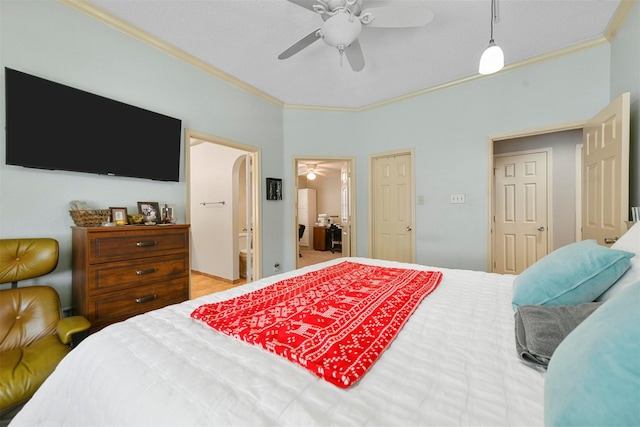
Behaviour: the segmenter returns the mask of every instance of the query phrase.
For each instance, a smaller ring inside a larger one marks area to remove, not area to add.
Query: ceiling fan
[[[433,19],[433,13],[430,9],[423,7],[373,7],[362,10],[363,0],[287,0],[304,8],[320,14],[324,22],[321,27],[314,30],[278,55],[278,59],[287,59],[310,45],[317,40],[321,39],[327,44],[337,49],[340,55],[341,65],[343,56],[347,57],[349,63],[354,71],[361,71],[365,64],[363,52],[358,39],[363,26],[375,28],[400,28],[424,26]]]
[[[307,164],[299,164],[298,169],[298,176],[306,175],[307,179],[314,180],[318,176],[322,176],[326,175],[329,171],[325,171],[324,168],[320,167],[316,164],[309,163]]]

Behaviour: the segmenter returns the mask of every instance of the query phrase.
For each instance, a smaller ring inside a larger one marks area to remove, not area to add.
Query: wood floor
[[[223,291],[228,289],[246,284],[246,280],[242,279],[231,284],[229,281],[214,277],[194,271],[191,271],[191,299],[212,293]],[[331,251],[317,251],[303,247],[301,247],[301,257],[298,258],[298,267],[303,267],[343,256],[340,252],[331,253]]]
[[[319,251],[300,246],[300,250],[301,248],[300,254],[303,255],[298,258],[298,268],[316,264],[322,262],[341,257],[342,255],[341,251],[336,251],[332,254],[330,250],[326,251]]]
[[[212,293],[223,291],[228,289],[246,284],[246,280],[242,279],[233,283],[197,272],[193,271],[191,273],[191,299]]]

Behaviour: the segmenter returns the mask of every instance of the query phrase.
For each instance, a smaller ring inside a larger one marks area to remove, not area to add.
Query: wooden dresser
[[[157,308],[187,300],[189,296],[189,225],[152,226],[90,227],[72,227],[72,293],[74,313],[85,316],[92,324],[90,332],[94,332],[108,325]]]

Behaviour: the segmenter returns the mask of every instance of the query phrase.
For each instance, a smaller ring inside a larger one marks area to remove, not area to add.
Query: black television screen
[[[43,169],[72,171],[167,181],[179,181],[181,133],[181,120],[127,104],[5,67],[6,125],[6,164]]]

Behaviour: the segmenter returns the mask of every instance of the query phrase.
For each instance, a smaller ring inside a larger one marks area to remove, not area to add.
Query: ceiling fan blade
[[[319,29],[316,29],[298,41],[281,53],[278,57],[278,59],[286,59],[297,53],[311,44],[320,38],[318,34]]]
[[[410,7],[406,8],[394,7],[375,7],[369,8],[363,11],[360,16],[362,16],[367,13],[371,14],[375,18],[369,23],[364,25],[368,27],[387,28],[421,27],[432,21],[434,14],[430,9],[422,7]]]
[[[292,3],[314,12],[313,5],[318,4],[318,2],[314,0],[286,0]]]
[[[358,40],[356,39],[351,45],[346,48],[345,53],[351,67],[355,71],[360,71],[365,67],[365,62],[363,52]]]

